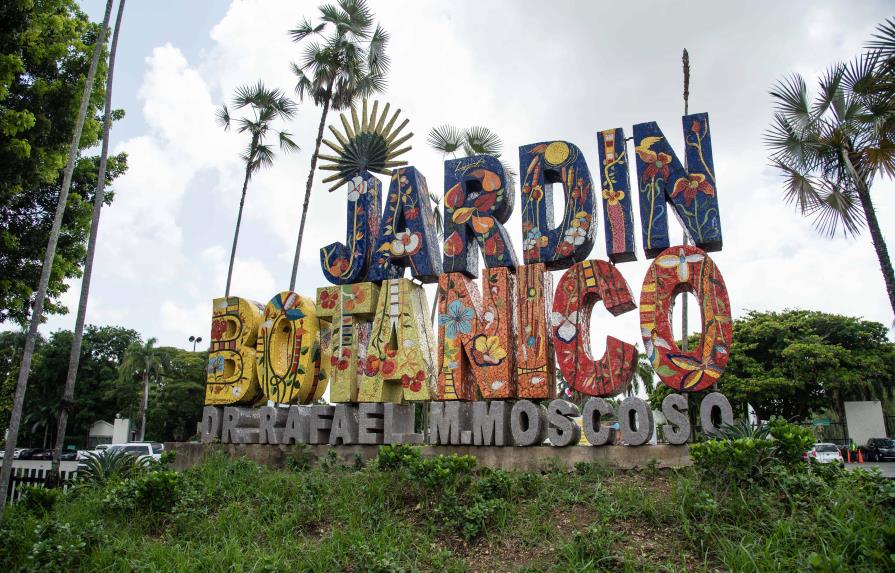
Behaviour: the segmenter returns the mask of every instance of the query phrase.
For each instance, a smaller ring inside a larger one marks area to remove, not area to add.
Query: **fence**
[[[50,470],[52,462],[48,460],[14,460],[12,474],[7,495],[8,501],[17,501],[21,496],[24,485],[32,485],[42,487]],[[60,465],[62,488],[67,489],[75,477],[77,472],[78,461],[62,461]]]

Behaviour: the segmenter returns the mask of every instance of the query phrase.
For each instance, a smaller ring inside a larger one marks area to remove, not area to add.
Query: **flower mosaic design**
[[[339,296],[337,291],[326,290],[322,290],[319,295],[319,299],[320,305],[323,309],[331,309],[335,308],[338,302]]]
[[[501,364],[508,354],[501,344],[500,337],[496,336],[478,335],[473,340],[473,360],[480,366],[493,366]]]
[[[669,166],[672,161],[672,157],[668,154],[663,152],[657,152],[651,149],[652,145],[661,140],[661,137],[652,136],[643,138],[640,145],[635,147],[635,151],[640,158],[646,165],[641,178],[642,184],[657,177],[664,180],[668,179],[670,172]]]
[[[683,249],[679,249],[677,254],[662,255],[656,259],[656,264],[663,268],[676,268],[678,279],[682,282],[686,282],[689,277],[689,263],[694,263],[701,262],[706,258],[701,254],[691,254],[687,255]]]
[[[671,196],[676,197],[682,194],[686,205],[689,208],[699,193],[711,196],[715,195],[714,187],[706,180],[706,176],[700,173],[691,173],[685,178],[678,178],[675,183]]]
[[[551,312],[551,325],[556,329],[555,333],[559,338],[565,342],[570,342],[574,340],[577,335],[578,311],[574,311],[569,314],[565,315],[559,312]]]
[[[454,339],[460,334],[469,334],[472,330],[472,321],[475,315],[474,310],[470,307],[465,306],[460,300],[455,300],[448,305],[447,314],[439,316],[439,324],[445,325],[447,339]]]

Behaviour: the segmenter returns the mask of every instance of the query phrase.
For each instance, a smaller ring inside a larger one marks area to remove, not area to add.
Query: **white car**
[[[164,445],[160,443],[140,442],[133,442],[122,444],[111,444],[106,451],[110,452],[122,451],[127,454],[132,455],[141,459],[151,459],[157,461],[161,460],[161,454],[164,449]]]
[[[810,462],[825,463],[833,463],[844,464],[840,450],[835,444],[829,443],[816,443],[811,450],[803,454],[803,459]]]

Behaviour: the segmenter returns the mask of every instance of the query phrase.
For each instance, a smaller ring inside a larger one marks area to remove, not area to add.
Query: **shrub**
[[[171,510],[179,498],[181,481],[181,475],[174,471],[153,471],[124,481],[109,488],[108,492],[103,501],[114,509],[129,512],[166,513]]]
[[[375,463],[377,468],[382,471],[394,471],[416,465],[421,458],[420,450],[411,446],[403,444],[398,444],[394,445],[385,445],[380,447]]]
[[[19,502],[22,506],[31,511],[40,512],[47,512],[52,509],[62,494],[62,490],[55,488],[48,488],[36,486],[25,486],[23,489],[23,495]]]
[[[68,523],[51,521],[37,525],[34,534],[35,540],[27,559],[27,571],[43,572],[50,571],[78,571],[80,562],[84,561],[90,550],[104,540],[104,536],[100,527],[96,522],[91,522],[74,527]]]
[[[774,461],[774,445],[770,440],[747,438],[741,438],[730,440],[710,440],[690,445],[690,456],[698,473],[704,478],[711,481],[725,489],[731,485],[739,485],[764,482],[766,473]]]
[[[769,429],[775,443],[777,457],[786,464],[793,464],[801,462],[803,454],[816,442],[813,431],[809,428],[792,424],[780,417],[775,417],[770,422]]]
[[[293,471],[305,471],[311,468],[313,464],[313,457],[308,450],[307,444],[299,443],[294,445],[294,446],[287,461],[287,467]]]

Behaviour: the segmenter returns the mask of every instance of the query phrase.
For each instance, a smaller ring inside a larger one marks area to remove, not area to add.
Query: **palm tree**
[[[79,144],[100,55],[104,47],[112,8],[112,0],[107,0],[103,23],[94,48],[70,145],[62,185],[58,199],[32,312],[10,417],[3,463],[0,472],[0,492],[7,492],[11,475],[13,459],[22,413],[37,333],[38,327],[41,322],[47,289],[73,173],[79,148]],[[6,495],[0,495],[0,520],[3,514],[6,503]]]
[[[295,91],[301,101],[310,96],[315,104],[323,107],[306,187],[289,289],[294,290],[304,231],[313,181],[327,115],[331,107],[335,111],[349,109],[358,97],[366,97],[384,90],[389,61],[385,51],[389,35],[378,25],[374,25],[373,15],[364,0],[338,0],[336,5],[328,4],[320,7],[321,23],[315,25],[306,19],[290,32],[293,42],[300,43],[331,30],[331,34],[322,38],[322,42],[311,42],[306,45],[301,65],[293,63],[292,70],[297,79]]]
[[[61,456],[67,427],[68,416],[74,405],[74,390],[82,343],[85,318],[93,265],[98,228],[101,211],[105,198],[104,192],[112,112],[111,103],[114,67],[120,28],[126,0],[120,0],[111,44],[106,82],[102,148],[99,167],[86,260],[81,285],[81,290],[74,334],[63,397],[59,407],[55,447],[48,479],[52,484],[58,483]]]
[[[875,177],[895,177],[895,99],[893,89],[881,89],[887,75],[891,78],[891,71],[886,72],[880,50],[861,55],[851,62],[833,65],[819,80],[819,93],[810,102],[804,79],[797,74],[779,82],[770,92],[776,103],[776,111],[772,126],[766,134],[766,143],[772,151],[771,162],[786,177],[785,200],[796,205],[803,215],[812,217],[817,231],[832,238],[840,230],[845,237],[857,237],[866,223],[874,246],[892,308],[895,313],[895,275],[869,192]]]
[[[642,390],[647,396],[655,390],[655,376],[652,364],[648,356],[644,353],[638,351],[638,360],[633,379],[626,392],[626,396],[633,396],[639,394]]]
[[[487,127],[477,126],[461,129],[449,124],[445,124],[431,129],[427,138],[427,142],[432,149],[441,153],[443,157],[450,156],[456,160],[458,152],[463,158],[475,155],[489,155],[500,158],[503,144],[499,136]],[[436,231],[439,237],[443,237],[443,214],[440,207],[443,198],[430,192],[429,196],[432,203],[435,220]],[[507,179],[507,188],[514,189],[516,172],[508,165],[501,160]],[[439,286],[432,308],[430,319],[433,322],[441,290]]]
[[[253,174],[273,164],[275,154],[271,146],[264,141],[272,129],[271,124],[278,119],[287,120],[293,118],[297,110],[296,104],[278,89],[267,89],[260,79],[257,84],[240,86],[235,91],[232,103],[234,110],[248,108],[249,115],[236,119],[232,118],[226,105],[222,105],[217,114],[218,123],[227,131],[235,121],[239,133],[248,132],[251,136],[249,144],[241,158],[245,163],[245,175],[230,258],[225,292],[225,296],[229,296],[231,282],[236,250],[248,183]],[[280,148],[285,152],[298,151],[298,146],[294,142],[290,133],[284,130],[273,130],[278,139]]]
[[[143,441],[145,436],[146,416],[148,405],[150,378],[158,378],[165,368],[163,356],[155,346],[157,338],[149,338],[145,344],[133,343],[127,350],[120,369],[120,375],[125,383],[136,377],[142,378],[143,387],[143,398],[139,409],[140,425],[138,441]]]

